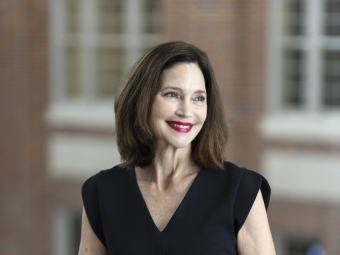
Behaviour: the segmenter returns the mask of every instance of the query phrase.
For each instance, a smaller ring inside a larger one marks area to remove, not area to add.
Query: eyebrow
[[[183,90],[177,87],[166,87],[160,90],[160,92],[161,92],[167,89],[172,89],[178,91],[183,92]],[[200,90],[196,90],[195,93],[200,93],[207,94],[206,91]]]

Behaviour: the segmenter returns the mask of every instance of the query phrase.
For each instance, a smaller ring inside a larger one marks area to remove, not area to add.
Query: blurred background
[[[113,96],[117,87],[132,65],[144,52],[157,44],[171,40],[182,40],[193,43],[207,52],[212,62],[222,95],[230,129],[230,139],[227,155],[227,160],[262,173],[272,185],[272,198],[268,213],[278,255],[340,255],[340,0],[101,0],[1,0],[0,6],[0,253],[6,255],[66,255],[77,254],[79,244],[82,203],[80,191],[83,181],[100,170],[119,164],[119,156],[115,143]]]

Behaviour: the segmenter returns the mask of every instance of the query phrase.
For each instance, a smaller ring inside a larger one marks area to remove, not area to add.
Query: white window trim
[[[103,101],[88,103],[81,102],[75,101],[63,101],[61,102],[50,102],[45,112],[45,120],[48,125],[49,126],[57,128],[73,128],[103,130],[113,130],[115,123],[115,119],[112,101]]]
[[[319,20],[319,25],[312,28],[307,28],[307,32],[312,40],[303,46],[311,51],[310,57],[307,61],[312,62],[307,68],[307,83],[315,89],[309,89],[307,97],[307,109],[297,110],[291,110],[283,109],[282,104],[282,86],[281,82],[282,62],[282,46],[293,41],[287,42],[283,36],[282,28],[283,14],[281,5],[283,0],[271,0],[268,9],[269,16],[268,24],[270,24],[268,31],[268,43],[269,49],[268,53],[267,68],[268,72],[267,83],[267,93],[266,112],[259,126],[260,131],[264,138],[275,139],[290,139],[311,142],[340,143],[340,111],[335,109],[326,111],[320,108],[321,92],[321,86],[319,86],[322,75],[322,67],[320,50],[314,52],[313,48],[334,48],[334,44],[340,41],[338,37],[331,40],[320,40],[316,38],[318,32],[321,28],[323,19],[318,11],[321,6],[322,0],[307,0],[312,4],[309,5],[311,15],[307,15],[307,20]],[[300,44],[302,42],[295,42]]]
[[[314,203],[321,203],[340,204],[340,187],[337,182],[340,177],[339,167],[340,165],[340,159],[337,154],[331,153],[314,152],[306,151],[288,151],[284,149],[277,149],[269,148],[263,152],[261,160],[261,166],[262,172],[269,182],[273,190],[272,199],[286,199],[298,201],[306,201]]]
[[[314,115],[309,115],[290,113],[284,113],[282,114],[266,115],[261,121],[259,126],[260,132],[264,138],[268,139],[289,140],[303,142],[311,142],[325,144],[340,144],[340,113],[334,113]]]
[[[121,163],[120,156],[116,142],[113,136],[107,137],[109,136],[82,134],[66,134],[62,132],[56,132],[52,135],[48,137],[47,144],[47,171],[49,178],[54,179],[78,180],[82,181],[95,174],[102,169],[108,169],[115,165]]]

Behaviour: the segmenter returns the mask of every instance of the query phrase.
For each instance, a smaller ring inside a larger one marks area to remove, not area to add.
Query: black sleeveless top
[[[83,185],[82,192],[84,207],[92,229],[102,243],[106,246],[109,255],[208,255],[237,254],[236,243],[236,236],[245,221],[260,188],[261,190],[266,208],[268,207],[270,192],[269,184],[260,174],[237,166],[229,162],[224,162],[224,170],[212,169],[201,169],[176,211],[163,231],[159,231],[150,215],[137,183],[134,168],[123,168],[116,166],[111,169],[102,171],[88,179]]]

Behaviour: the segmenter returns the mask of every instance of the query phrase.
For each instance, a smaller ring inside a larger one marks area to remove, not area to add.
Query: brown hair
[[[197,165],[205,168],[212,167],[223,168],[223,156],[228,138],[228,132],[220,94],[213,71],[206,53],[195,46],[184,42],[177,41],[175,42],[170,42],[159,45],[149,51],[135,64],[130,72],[121,85],[116,94],[114,107],[116,118],[116,129],[118,149],[120,153],[123,167],[132,166],[138,166],[143,167],[149,165],[152,161],[155,154],[155,150],[154,137],[151,131],[149,121],[152,104],[161,84],[162,74],[164,70],[172,67],[177,64],[184,63],[196,63],[202,72],[204,77],[207,94],[207,116],[204,124],[201,130],[192,143],[192,158]]]

